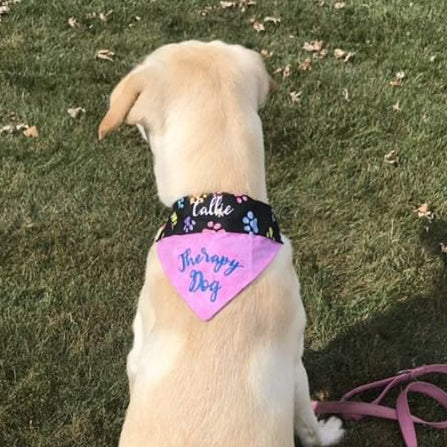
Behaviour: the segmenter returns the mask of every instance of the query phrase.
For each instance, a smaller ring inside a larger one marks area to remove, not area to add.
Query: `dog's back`
[[[136,376],[119,447],[139,446],[188,447],[222,447],[226,446],[291,447],[293,443],[294,370],[299,349],[297,345],[304,326],[304,314],[298,294],[298,285],[291,261],[290,243],[286,240],[277,257],[261,276],[215,317],[208,322],[201,321],[183,302],[163,272],[154,247],[149,252],[147,272],[149,286],[141,296],[139,305],[142,313],[155,311],[156,318],[151,332],[147,337],[140,361],[140,369]],[[165,370],[163,377],[155,371]]]

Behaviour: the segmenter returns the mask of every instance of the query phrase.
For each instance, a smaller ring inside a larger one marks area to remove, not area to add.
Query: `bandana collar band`
[[[238,196],[226,193],[184,197],[175,202],[168,220],[156,239],[159,258],[164,271],[182,298],[198,317],[204,320],[209,320],[219,312],[270,265],[282,245],[279,227],[271,208],[268,204],[253,199],[245,195]]]
[[[187,196],[177,200],[174,204],[168,221],[159,234],[156,240],[175,235],[187,235],[204,232],[225,232],[257,235],[267,237],[277,242],[282,243],[278,224],[271,206],[263,202],[255,200],[246,195],[236,195],[224,193],[206,194],[198,196]]]

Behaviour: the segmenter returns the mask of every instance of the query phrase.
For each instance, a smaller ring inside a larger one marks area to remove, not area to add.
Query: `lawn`
[[[264,123],[268,193],[284,232],[292,239],[308,317],[305,359],[314,398],[336,399],[355,386],[422,364],[447,362],[447,257],[440,244],[447,243],[447,168],[446,159],[447,61],[447,3],[439,0],[348,0],[337,9],[334,0],[262,1],[248,7],[222,7],[217,0],[178,0],[84,1],[26,0],[9,4],[9,13],[0,16],[0,126],[25,124],[38,127],[37,139],[4,130],[0,137],[0,447],[116,446],[128,398],[125,359],[131,343],[131,323],[143,277],[146,253],[167,211],[157,201],[150,151],[134,128],[124,127],[99,144],[95,130],[106,109],[108,96],[116,82],[148,53],[162,44],[189,39],[220,39],[268,52],[265,60],[279,87],[261,112]],[[397,423],[371,420],[348,424],[344,447],[403,447]],[[446,417],[431,400],[410,399],[417,415],[428,418]],[[420,443],[426,447],[443,447],[443,433],[418,428]],[[306,52],[303,44],[322,40],[324,51]],[[113,61],[95,58],[98,49],[114,51]],[[86,109],[73,119],[66,110],[75,106]],[[354,55],[337,59],[333,52],[338,48]],[[415,212],[425,202],[429,213]],[[434,382],[447,387],[447,380],[433,378]],[[264,21],[265,17],[281,18],[281,22]]]

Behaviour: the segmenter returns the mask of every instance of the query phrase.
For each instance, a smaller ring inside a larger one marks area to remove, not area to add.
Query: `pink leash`
[[[313,402],[314,411],[318,414],[331,413],[339,414],[345,419],[357,421],[366,416],[397,420],[399,423],[403,438],[407,447],[417,447],[415,424],[420,424],[439,429],[447,429],[447,420],[438,422],[429,422],[412,415],[408,403],[408,392],[414,392],[427,395],[438,402],[442,406],[447,410],[447,393],[435,385],[421,381],[409,383],[397,398],[396,408],[391,408],[380,404],[382,400],[394,386],[407,382],[425,374],[438,373],[447,374],[447,364],[439,364],[426,366],[404,371],[395,376],[358,387],[347,393],[337,402]],[[354,401],[347,400],[368,390],[384,388],[378,397],[370,403]]]

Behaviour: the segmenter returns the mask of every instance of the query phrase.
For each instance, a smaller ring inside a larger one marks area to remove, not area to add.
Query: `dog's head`
[[[155,156],[155,171],[161,199],[166,203],[173,198],[163,194],[163,187],[159,184],[160,176],[165,177],[168,162],[166,158],[178,160],[178,154],[168,153],[173,141],[181,139],[186,146],[192,138],[200,138],[205,129],[209,129],[207,136],[203,142],[209,145],[213,137],[211,133],[217,122],[221,123],[230,120],[243,119],[242,113],[237,116],[227,116],[243,109],[249,115],[256,112],[259,106],[263,104],[268,94],[274,87],[274,82],[266,71],[262,58],[258,53],[238,45],[229,45],[219,41],[207,42],[189,41],[181,43],[163,46],[152,53],[139,65],[120,81],[113,91],[110,100],[110,108],[100,124],[97,134],[100,140],[124,122],[131,125],[138,125],[145,139],[150,142],[151,148]]]

